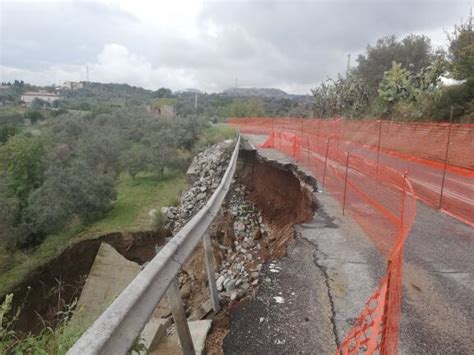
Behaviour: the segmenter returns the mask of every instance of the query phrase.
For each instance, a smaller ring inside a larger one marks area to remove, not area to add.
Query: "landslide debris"
[[[168,220],[166,227],[174,235],[202,208],[217,187],[218,187],[225,172],[235,143],[233,140],[228,140],[214,145],[195,156],[187,172],[188,183],[190,184],[190,188],[182,194],[179,207],[165,207],[161,210],[166,216]]]

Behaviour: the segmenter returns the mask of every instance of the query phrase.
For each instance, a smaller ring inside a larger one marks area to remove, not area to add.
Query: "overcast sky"
[[[103,1],[18,1],[0,0],[0,61],[2,81],[19,79],[36,84],[60,83],[66,80],[86,80],[86,65],[91,81],[127,83],[152,89],[164,86],[174,89],[197,88],[210,92],[220,91],[236,84],[240,87],[277,87],[292,93],[309,94],[311,88],[329,76],[345,71],[348,52],[354,57],[378,38],[392,34],[402,37],[410,33],[427,34],[436,46],[446,45],[444,30],[452,30],[453,25],[468,17],[473,0],[409,0],[387,1],[382,0],[270,1],[131,0]]]

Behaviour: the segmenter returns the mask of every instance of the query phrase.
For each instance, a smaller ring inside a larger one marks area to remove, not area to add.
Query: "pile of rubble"
[[[227,238],[219,246],[223,256],[218,272],[216,274],[216,281],[217,287],[223,297],[227,297],[232,300],[240,298],[253,286],[258,285],[260,272],[264,259],[261,252],[267,247],[265,243],[268,238],[269,230],[265,225],[260,211],[250,202],[246,198],[245,186],[238,184],[234,184],[227,198],[226,209],[231,215],[233,222],[232,227],[231,236]]]
[[[264,224],[261,213],[246,197],[246,190],[244,186],[235,181],[232,185],[222,209],[223,215],[227,215],[228,230],[216,230],[217,234],[225,234],[224,238],[213,238],[218,241],[219,255],[219,266],[215,276],[218,290],[223,298],[227,298],[232,301],[240,298],[253,288],[258,285],[260,272],[264,259],[265,251],[271,239],[269,235],[270,229]],[[227,167],[234,143],[233,141],[229,140],[213,146],[195,157],[187,173],[191,187],[183,193],[179,207],[168,207],[163,210],[168,220],[166,227],[175,235],[204,205],[218,186]],[[188,278],[185,274],[179,284],[185,284]],[[219,229],[223,226],[214,225],[211,229]]]
[[[227,140],[217,144],[198,154],[193,160],[188,170],[187,174],[189,182],[192,186],[181,196],[179,207],[166,207],[161,211],[165,213],[168,221],[166,229],[172,232],[174,236],[204,205],[218,186],[227,168],[234,144],[234,140]]]

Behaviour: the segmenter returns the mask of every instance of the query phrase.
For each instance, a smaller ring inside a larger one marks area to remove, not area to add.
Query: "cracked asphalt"
[[[224,342],[224,352],[231,354],[281,354],[285,353],[318,354],[334,353],[337,344],[345,335],[386,270],[385,260],[378,253],[370,240],[355,222],[341,214],[339,204],[326,193],[314,193],[319,205],[312,222],[298,226],[295,240],[289,248],[287,257],[279,261],[280,271],[272,273],[268,264],[264,267],[255,301],[234,309],[231,313],[231,329]],[[400,354],[474,354],[474,229],[444,214],[418,203],[417,219],[406,244],[403,282],[404,286],[400,341]],[[271,149],[259,149],[259,153],[267,158],[287,162],[289,158]],[[282,296],[285,300],[284,305],[275,301],[274,296]],[[263,140],[259,137],[250,137],[252,143],[257,144]]]

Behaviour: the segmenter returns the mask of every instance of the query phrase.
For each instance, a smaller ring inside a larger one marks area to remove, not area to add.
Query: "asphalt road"
[[[224,343],[225,353],[332,353],[336,343],[342,340],[353,321],[385,272],[385,263],[370,240],[350,217],[342,216],[337,202],[324,192],[315,195],[321,206],[316,212],[312,223],[301,225],[295,243],[290,249],[288,258],[281,261],[281,271],[270,276],[273,289],[262,284],[254,304],[247,305],[246,310],[236,309],[231,315],[231,330]],[[474,348],[474,229],[467,225],[445,214],[418,203],[417,218],[406,244],[404,268],[400,352],[408,354],[473,354]],[[261,318],[269,319],[269,323],[256,333],[263,345],[255,347],[251,337],[246,342],[244,334],[259,328]],[[289,158],[271,149],[262,149],[258,152],[269,158],[288,161]],[[292,302],[283,307],[272,299],[287,290],[297,290],[287,295]],[[249,136],[249,141],[256,145],[265,139],[260,136]],[[304,318],[305,312],[310,315],[310,325]],[[260,309],[267,309],[267,316],[260,315]],[[269,273],[267,264],[263,277]],[[306,288],[311,291],[297,292]],[[283,324],[288,324],[287,333]]]

